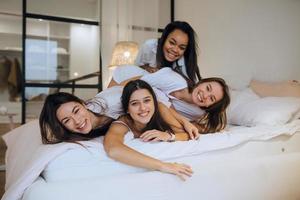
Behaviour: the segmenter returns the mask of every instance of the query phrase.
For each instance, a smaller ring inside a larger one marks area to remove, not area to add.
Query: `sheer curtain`
[[[159,8],[161,1],[159,0],[102,0],[101,14],[101,18],[100,20],[102,25],[101,30],[101,49],[102,59],[103,85],[105,89],[111,77],[111,72],[107,67],[109,64],[111,57],[113,48],[117,41],[136,41],[140,46],[146,39],[157,38],[160,34],[156,31],[159,27],[159,19],[160,17]],[[165,14],[169,14],[169,10],[167,10]]]

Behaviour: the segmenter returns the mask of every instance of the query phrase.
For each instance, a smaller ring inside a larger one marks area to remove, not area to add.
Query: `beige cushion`
[[[300,97],[300,82],[296,81],[276,82],[275,83],[258,81],[257,80],[253,80],[250,82],[250,86],[253,91],[261,97],[273,96],[278,97],[290,96],[291,97]]]

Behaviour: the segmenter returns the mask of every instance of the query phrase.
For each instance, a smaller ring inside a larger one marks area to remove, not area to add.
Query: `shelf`
[[[14,48],[16,49],[5,48],[4,49],[0,49],[0,51],[13,52],[22,53],[22,49],[20,48],[21,49]]]
[[[48,39],[65,40],[69,40],[70,38],[71,37],[65,36],[52,35],[50,36],[44,35],[30,34],[26,34],[27,37],[31,37],[40,38],[46,39],[50,38]],[[22,33],[10,32],[12,33],[4,32],[0,32],[0,35],[15,36],[17,36],[22,37]]]
[[[5,49],[0,49],[0,51],[5,52],[20,53],[22,53],[22,49],[21,48],[19,49],[11,48],[13,49],[9,48],[3,48]],[[51,54],[63,56],[68,56],[71,54],[67,53],[51,53]],[[46,54],[43,52],[31,52],[29,53],[36,54]]]
[[[69,53],[50,53],[50,55],[54,55],[65,56],[69,56]],[[38,55],[43,54],[47,54],[44,52],[27,52],[30,54],[40,54]]]
[[[59,72],[69,72],[71,70],[67,69],[60,69],[58,67],[56,71]]]
[[[45,39],[43,38],[47,39],[62,40],[69,40],[70,38],[66,36],[45,36],[41,35],[27,34],[27,37],[40,38]]]
[[[1,35],[14,36],[18,36],[22,37],[22,33],[10,32],[12,33],[8,32],[0,32],[0,37]]]

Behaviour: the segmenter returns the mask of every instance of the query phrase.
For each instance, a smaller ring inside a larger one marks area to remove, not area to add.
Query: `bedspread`
[[[76,148],[83,148],[76,144],[64,143],[53,145],[42,145],[38,125],[38,121],[33,121],[10,132],[3,137],[8,146],[7,153],[7,169],[6,192],[1,200],[16,200],[21,199],[25,189],[33,183],[39,176],[48,164],[54,159],[68,150]],[[248,141],[259,140],[267,140],[283,134],[291,135],[300,130],[300,120],[297,120],[282,126],[268,126],[246,127],[230,127],[221,133],[203,135],[199,140],[182,142],[166,143],[161,142],[155,143],[144,143],[138,139],[134,139],[132,134],[127,134],[125,138],[125,142],[128,146],[153,157],[164,160],[170,160],[182,157],[194,155],[235,146]],[[82,142],[86,147],[91,147],[98,148],[102,155],[100,159],[109,160],[104,152],[102,142],[102,138],[98,138],[93,140]],[[110,169],[101,169],[104,171]],[[116,172],[119,170],[116,168]]]

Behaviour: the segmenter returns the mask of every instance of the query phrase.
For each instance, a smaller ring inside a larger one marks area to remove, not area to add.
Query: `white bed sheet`
[[[188,156],[198,155],[203,153],[230,147],[249,141],[258,140],[266,140],[274,137],[278,135],[282,135],[283,131],[292,132],[295,130],[281,129],[276,130],[272,130],[268,127],[244,128],[246,127],[231,127],[229,131],[222,134],[215,134],[203,136],[200,141],[177,142],[173,144],[171,143],[145,143],[133,138],[133,135],[127,134],[125,141],[127,145],[137,150],[155,158],[167,161],[177,159],[181,159]],[[143,172],[147,170],[130,166],[112,160],[107,157],[104,151],[103,146],[96,143],[96,148],[93,146],[85,148],[79,148],[71,149],[64,153],[58,156],[47,165],[42,174],[47,182],[53,181],[76,180],[83,178],[115,176],[121,175],[126,173]],[[102,144],[102,138],[100,138],[96,141]],[[252,151],[258,153],[261,151],[252,150]],[[264,131],[263,134],[259,131]]]
[[[215,150],[220,150],[238,145],[248,141],[259,140],[267,140],[283,134],[291,135],[300,130],[300,119],[283,126],[265,126],[246,128],[248,127],[233,127],[221,134],[211,134],[203,136],[197,141],[193,141],[169,143],[145,143],[133,138],[131,134],[127,134],[126,139],[126,143],[133,148],[148,155],[164,160],[185,162],[186,161],[193,166],[194,159],[184,160],[201,154]],[[31,148],[32,152],[28,152],[27,149],[17,149],[18,156],[22,156],[23,165],[19,165],[18,161],[18,157],[14,157],[13,161],[7,165],[15,171],[8,169],[8,175],[9,179],[6,186],[7,190],[2,199],[4,200],[8,199],[10,200],[21,199],[25,189],[31,185],[39,176],[46,166],[58,156],[70,149],[77,148],[83,148],[78,145],[70,144],[48,145],[43,145],[36,141],[37,148]],[[136,184],[131,187],[137,187],[142,180],[148,178],[148,176],[155,177],[159,180],[165,176],[168,183],[179,178],[172,175],[164,174],[157,172],[141,172],[140,170],[134,171],[130,166],[125,169],[121,166],[114,169],[116,173],[122,171],[122,175],[114,176],[105,176],[107,171],[111,171],[109,164],[107,168],[99,168],[103,173],[103,177],[96,181],[102,180],[104,185],[109,182],[116,184],[114,180],[126,183],[128,178]],[[102,154],[101,159],[108,159],[105,154],[98,139],[93,141],[85,142],[88,147],[98,148]],[[83,184],[84,180],[81,176],[79,180],[73,181],[75,185],[79,182]],[[8,148],[8,153],[12,156],[13,149]],[[63,184],[64,181],[58,181],[54,184]],[[73,183],[66,181],[68,186]],[[163,199],[164,195],[156,199]],[[184,183],[176,181],[179,185]],[[34,137],[39,137],[35,132]],[[29,156],[29,161],[24,158]],[[155,179],[150,178],[150,183]],[[33,122],[31,125],[38,125]],[[70,196],[75,197],[71,192]],[[156,190],[154,194],[159,194]],[[18,177],[12,176],[17,174]],[[6,140],[10,137],[6,136]],[[115,186],[112,184],[110,188]],[[151,196],[151,192],[147,194]],[[66,190],[71,189],[67,187]],[[62,187],[60,190],[64,190]],[[199,170],[201,171],[201,166]],[[68,198],[65,199],[74,199]]]
[[[266,145],[268,149],[276,147],[278,152],[281,150],[279,143],[288,145],[295,140],[300,141],[300,132],[296,132],[299,133],[288,138],[273,139],[270,141],[256,141],[243,144],[228,149],[209,152],[203,154],[174,159],[174,161],[185,162],[191,164],[194,170],[193,177],[184,182],[172,175],[158,172],[138,172],[127,174],[98,178],[91,178],[74,181],[63,181],[47,182],[41,177],[32,185],[27,189],[22,200],[50,200],[54,199],[59,200],[77,200],[81,199],[92,200],[106,199],[104,200],[117,200],[121,199],[126,200],[168,200],[166,199],[179,200],[185,199],[192,200],[204,199],[217,200],[231,200],[235,199],[252,200],[266,200],[299,199],[300,193],[298,187],[300,183],[300,152],[287,151],[276,154],[275,151],[271,151],[263,155],[254,156],[256,152],[245,154],[246,149],[262,148]]]

